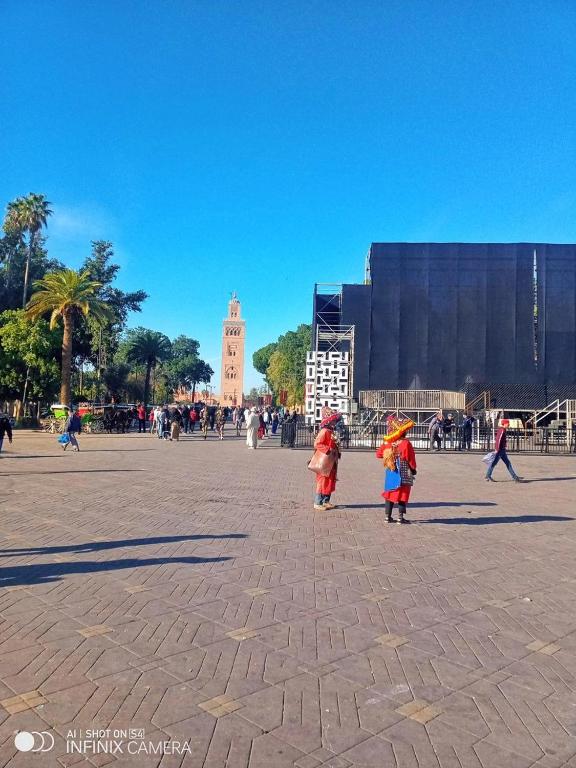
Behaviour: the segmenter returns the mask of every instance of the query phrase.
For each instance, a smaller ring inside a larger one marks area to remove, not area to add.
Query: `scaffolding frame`
[[[345,396],[339,395],[338,399],[347,401],[346,414],[349,419],[352,414],[351,404],[353,400],[354,368],[354,340],[355,324],[341,324],[342,296],[342,283],[316,283],[315,288],[315,303],[313,350],[314,355],[313,368],[313,385],[314,421],[317,421],[316,414],[316,409],[318,402],[318,376],[319,364],[318,353],[325,353],[336,352],[340,354],[348,352],[348,391]],[[325,297],[326,303],[324,308],[318,310],[316,297],[319,295]]]

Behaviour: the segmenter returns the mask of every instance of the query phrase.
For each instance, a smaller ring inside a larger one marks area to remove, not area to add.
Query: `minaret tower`
[[[243,400],[244,353],[245,339],[245,321],[241,319],[241,305],[234,291],[228,305],[228,316],[223,322],[220,403],[224,406],[242,405]]]

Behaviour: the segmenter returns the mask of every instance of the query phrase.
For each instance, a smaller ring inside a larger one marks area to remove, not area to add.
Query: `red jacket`
[[[506,451],[506,439],[507,431],[505,427],[500,427],[497,431],[496,435],[495,444],[495,452]]]

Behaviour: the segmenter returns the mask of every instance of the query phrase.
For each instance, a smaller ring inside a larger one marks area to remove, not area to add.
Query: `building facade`
[[[245,322],[241,317],[241,304],[234,292],[228,304],[228,317],[223,321],[222,336],[221,381],[220,392],[218,399],[221,405],[228,406],[240,405],[243,401],[244,362],[245,346]]]

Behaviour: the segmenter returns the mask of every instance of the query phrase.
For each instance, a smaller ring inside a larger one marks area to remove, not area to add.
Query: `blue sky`
[[[94,239],[113,240],[122,270],[120,283],[124,289],[144,288],[151,294],[141,315],[132,315],[132,324],[199,338],[203,355],[219,373],[221,323],[231,290],[238,291],[247,323],[248,354],[310,318],[313,282],[361,282],[365,255],[371,241],[576,241],[576,3],[559,0],[468,0],[147,0],[4,0],[0,5],[1,50],[0,205],[31,191],[45,194],[55,209],[48,228],[50,254],[77,267]],[[260,382],[248,366],[244,390]]]

